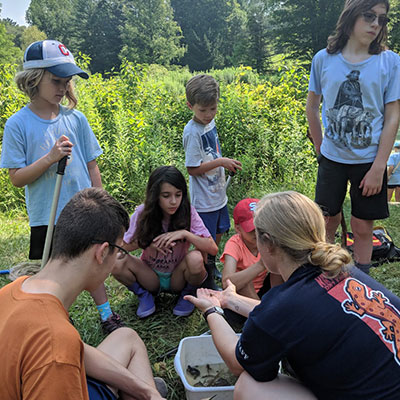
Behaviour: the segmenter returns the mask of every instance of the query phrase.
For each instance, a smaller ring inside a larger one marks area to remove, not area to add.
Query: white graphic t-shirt
[[[322,120],[324,128],[324,136],[320,152],[327,158],[334,161],[349,164],[355,164],[373,162],[377,152],[384,121],[384,109],[386,104],[400,99],[400,57],[392,51],[384,51],[377,55],[372,55],[367,59],[359,63],[350,63],[340,53],[334,54],[328,54],[325,48],[314,56],[310,75],[309,90],[323,97],[322,112]]]
[[[183,144],[185,151],[185,163],[186,167],[198,167],[204,162],[211,161],[222,156],[216,128],[214,119],[207,125],[203,125],[192,120],[184,127]],[[195,207],[198,212],[210,212],[218,210],[225,206],[227,202],[225,186],[225,174],[223,166],[211,170],[199,176],[190,176],[189,181],[189,187],[191,198],[191,204]]]

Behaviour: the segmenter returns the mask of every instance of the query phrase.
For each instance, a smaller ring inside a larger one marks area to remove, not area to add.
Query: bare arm
[[[105,353],[89,345],[84,344],[84,357],[85,369],[88,376],[99,380],[137,399],[150,400],[155,400],[162,399],[158,392],[153,388],[114,359]]]
[[[207,322],[210,328],[215,346],[230,370],[235,375],[239,375],[243,370],[236,358],[235,351],[238,340],[237,336],[223,316],[214,313],[207,316]],[[214,306],[222,306],[222,305],[217,297],[213,295],[214,291],[207,289],[197,289],[197,298],[193,296],[185,296],[185,299],[190,301],[203,313],[208,309]]]
[[[198,176],[218,167],[223,167],[235,173],[237,169],[241,170],[242,166],[241,162],[236,160],[224,157],[222,157],[209,161],[203,162],[200,166],[196,167],[187,167],[189,175],[194,176]]]
[[[387,161],[391,152],[399,125],[400,112],[399,101],[386,103],[384,114],[384,122],[379,144],[377,155],[371,167],[362,180],[359,187],[363,189],[362,194],[364,196],[371,196],[381,192],[384,172],[387,166]]]
[[[310,134],[312,138],[317,154],[320,154],[320,149],[322,142],[322,130],[320,118],[320,114],[319,110],[321,99],[321,95],[318,95],[311,91],[309,91],[308,94],[306,106],[306,113],[309,126]]]
[[[387,167],[387,172],[388,180],[392,174],[392,173],[394,169],[394,165],[391,165]]]
[[[9,174],[12,184],[17,187],[22,187],[35,181],[48,170],[50,166],[62,159],[65,156],[71,155],[73,144],[69,141],[67,137],[63,135],[56,142],[51,150],[45,155],[28,166],[21,168],[13,168],[9,169]]]
[[[224,266],[222,274],[222,280],[223,288],[227,288],[227,280],[229,279],[236,287],[236,289],[240,290],[250,282],[251,282],[261,273],[265,271],[265,267],[261,260],[260,260],[249,267],[241,271],[237,271],[237,262],[235,258],[227,254],[226,253],[225,258]]]
[[[205,252],[212,255],[216,255],[218,251],[218,248],[214,240],[210,237],[205,237],[199,236],[190,232],[186,230],[179,230],[177,231],[167,232],[162,234],[158,236],[153,240],[153,244],[160,249],[168,249],[173,246],[174,246],[176,241],[181,240],[186,240],[195,246],[199,250],[202,252]]]
[[[100,171],[97,163],[95,159],[87,163],[88,170],[92,185],[92,187],[98,187],[102,188],[102,183]]]

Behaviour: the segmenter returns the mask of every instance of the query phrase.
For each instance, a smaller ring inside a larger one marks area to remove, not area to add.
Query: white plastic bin
[[[203,335],[201,336],[196,336],[183,338],[180,342],[174,361],[175,369],[179,376],[185,388],[186,396],[186,400],[198,400],[207,399],[214,396],[213,400],[233,400],[233,396],[234,386],[197,387],[190,385],[186,377],[185,372],[189,364],[192,366],[198,365],[215,364],[222,363],[223,361],[214,345],[211,335]]]

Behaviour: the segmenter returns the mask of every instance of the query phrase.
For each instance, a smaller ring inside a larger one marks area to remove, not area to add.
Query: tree
[[[38,29],[36,26],[32,25],[33,26],[28,26],[23,32],[21,36],[21,42],[20,46],[23,51],[32,43],[37,41],[44,40],[47,38],[46,34]]]
[[[30,25],[35,25],[46,34],[49,39],[57,40],[64,43],[69,49],[69,39],[75,28],[72,23],[76,0],[31,0],[31,1],[26,14],[26,19]]]
[[[91,57],[91,61],[90,68],[93,73],[98,72],[103,73],[119,66],[120,63],[119,54],[122,49],[121,33],[120,31],[125,22],[125,18],[123,14],[123,1],[117,0],[77,0],[74,12],[73,22],[75,30],[71,38],[71,47],[78,50]]]
[[[309,59],[318,51],[327,46],[327,38],[334,31],[336,22],[343,7],[343,0],[276,0],[272,11],[273,19],[276,25],[273,31],[273,38],[276,42],[278,51],[283,52],[290,52],[292,58]]]
[[[20,63],[23,55],[21,49],[15,46],[12,39],[11,35],[7,33],[4,23],[0,23],[0,64],[11,63]]]
[[[182,33],[180,28],[174,19],[173,10],[169,0],[130,0],[125,2],[123,10],[126,18],[125,24],[121,29],[121,36],[123,47],[120,56],[126,58],[130,61],[144,63],[155,63],[166,65],[181,58],[185,52],[185,47],[181,45]]]
[[[246,55],[246,64],[257,70],[259,73],[266,72],[269,62],[270,53],[269,49],[271,48],[270,41],[270,34],[271,30],[270,19],[270,6],[266,0],[243,0],[242,5],[247,15],[247,47],[245,51]]]
[[[245,32],[246,26],[246,14],[237,1],[238,0],[199,0],[195,1],[189,0],[172,0],[175,17],[182,29],[184,37],[183,41],[187,48],[187,52],[183,58],[182,63],[188,65],[191,70],[206,70],[212,68],[220,68],[233,65],[239,65],[245,57],[243,50]]]
[[[400,52],[400,0],[392,0],[390,5],[391,5],[389,13],[390,18],[389,29],[389,48],[394,51],[398,53]]]
[[[5,25],[7,33],[11,36],[15,46],[18,47],[22,48],[21,46],[22,34],[26,28],[25,26],[20,26],[13,20],[9,18],[7,18],[0,21]]]

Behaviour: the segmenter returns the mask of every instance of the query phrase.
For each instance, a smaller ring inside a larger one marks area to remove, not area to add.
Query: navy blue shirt
[[[236,349],[236,357],[245,370],[257,381],[271,381],[277,376],[280,360],[286,358],[301,381],[320,399],[327,400],[388,399],[399,400],[400,393],[400,299],[380,284],[356,268],[351,269],[334,280],[323,277],[319,268],[309,265],[304,265],[296,270],[286,282],[270,290],[249,316]]]

